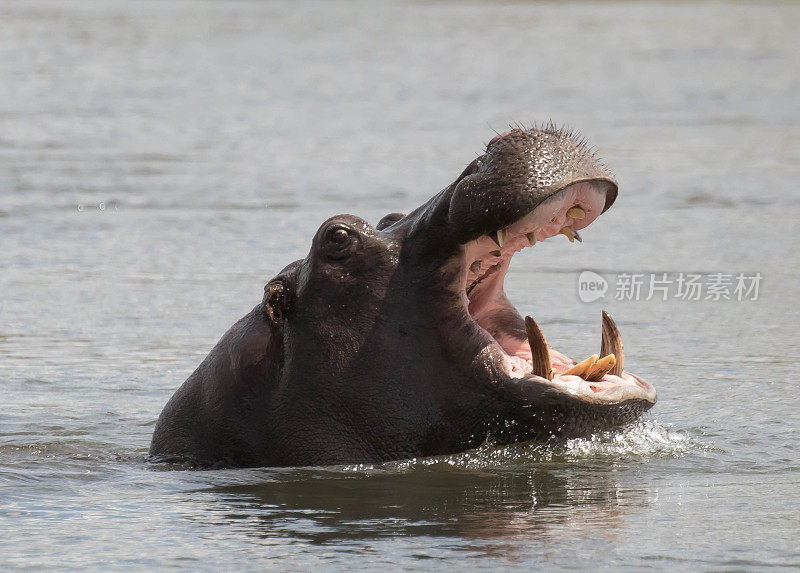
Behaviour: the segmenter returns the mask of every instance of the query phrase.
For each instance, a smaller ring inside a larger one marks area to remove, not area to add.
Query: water
[[[798,367],[800,313],[797,235],[800,216],[800,77],[797,34],[800,10],[795,4],[662,3],[325,3],[165,2],[5,2],[0,5],[0,296],[0,563],[3,568],[126,568],[177,567],[257,569],[364,568],[598,568],[761,569],[800,566],[800,475]],[[556,348],[582,357],[598,350],[601,308],[608,308],[623,331],[630,369],[656,384],[660,401],[641,424],[621,433],[562,443],[494,446],[440,459],[400,461],[378,466],[189,472],[148,465],[144,461],[155,419],[164,403],[228,327],[260,300],[264,283],[289,261],[304,256],[317,226],[332,213],[353,212],[375,222],[386,212],[411,209],[453,180],[497,129],[549,119],[581,129],[620,178],[621,192],[615,207],[584,233],[583,245],[551,240],[515,258],[506,286],[516,307],[535,316]],[[619,273],[762,273],[758,301],[616,301],[612,286],[604,301],[580,303],[576,288],[578,271],[589,268],[612,280]]]

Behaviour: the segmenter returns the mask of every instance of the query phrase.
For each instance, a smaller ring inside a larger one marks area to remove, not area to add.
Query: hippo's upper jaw
[[[656,403],[653,386],[622,370],[624,359],[621,338],[611,318],[604,314],[601,356],[578,363],[548,347],[538,326],[530,317],[523,320],[503,293],[503,280],[513,253],[558,234],[580,241],[579,230],[592,223],[617,197],[617,183],[586,147],[569,134],[549,128],[512,131],[494,138],[454,183],[409,215],[390,214],[374,227],[352,215],[333,216],[318,229],[307,257],[288,266],[267,284],[262,303],[231,328],[164,408],[154,431],[150,454],[158,459],[183,459],[199,465],[300,465],[379,461],[458,452],[480,444],[488,435],[508,441],[560,435],[577,436],[625,424]]]

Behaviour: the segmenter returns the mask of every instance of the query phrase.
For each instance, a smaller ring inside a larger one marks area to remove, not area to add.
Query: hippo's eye
[[[321,247],[326,256],[335,260],[341,260],[351,255],[359,243],[359,238],[358,233],[344,225],[338,224],[334,224],[324,231]]]
[[[351,242],[353,233],[349,228],[337,225],[329,228],[325,233],[326,242],[330,244],[334,248],[341,248],[346,246]]]
[[[338,245],[344,244],[349,238],[349,234],[346,229],[339,228],[337,229],[332,229],[329,236],[330,241]]]

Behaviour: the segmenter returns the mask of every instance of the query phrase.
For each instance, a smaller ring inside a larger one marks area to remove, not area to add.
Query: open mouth
[[[601,352],[584,360],[576,361],[550,347],[535,320],[529,316],[523,319],[507,299],[503,289],[503,283],[511,258],[516,252],[557,235],[564,235],[571,241],[581,241],[579,231],[593,222],[603,211],[606,199],[605,192],[588,181],[573,184],[553,194],[525,216],[508,226],[463,245],[462,286],[467,308],[471,317],[490,339],[487,347],[509,377],[546,384],[587,401],[599,403],[617,403],[633,399],[655,402],[656,395],[653,386],[624,370],[624,348],[619,331],[610,316],[603,312]]]

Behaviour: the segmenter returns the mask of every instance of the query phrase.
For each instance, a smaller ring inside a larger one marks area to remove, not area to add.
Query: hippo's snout
[[[500,232],[530,213],[544,202],[567,187],[585,183],[602,194],[599,209],[592,198],[594,210],[592,219],[609,208],[617,197],[618,188],[616,180],[600,162],[586,143],[570,134],[551,127],[543,130],[528,130],[514,129],[491,140],[484,154],[476,159],[457,182],[449,204],[449,225],[456,240],[463,243],[483,235]]]

